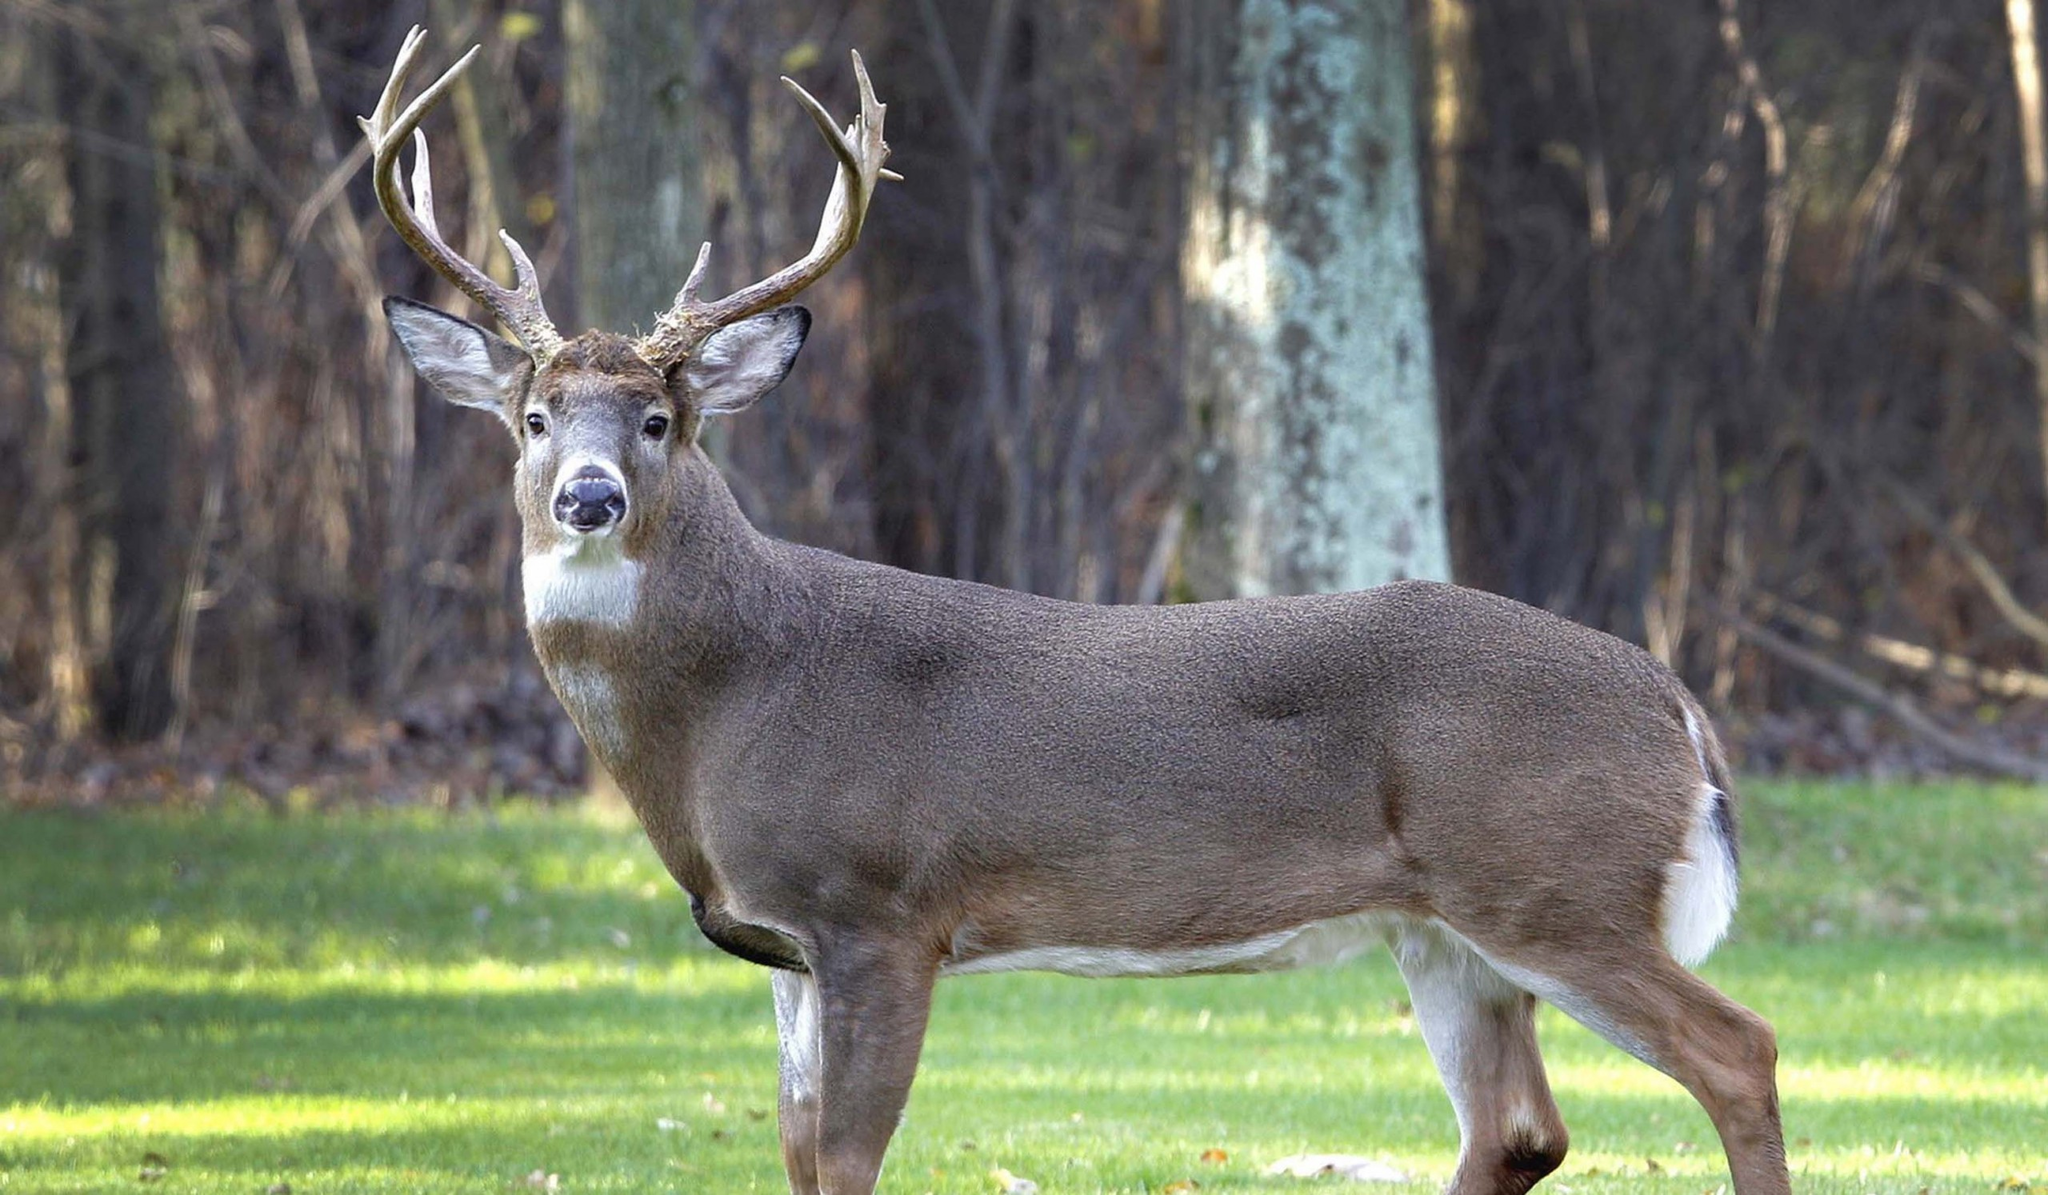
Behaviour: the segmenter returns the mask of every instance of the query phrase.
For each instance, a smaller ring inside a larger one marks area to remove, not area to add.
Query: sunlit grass
[[[773,1123],[774,1038],[763,973],[708,950],[636,829],[581,811],[514,806],[490,814],[356,813],[309,816],[0,814],[0,1192],[86,1191],[509,1192],[552,1174],[565,1191],[783,1191]],[[2019,789],[1754,785],[1748,801],[1748,890],[1740,931],[1705,971],[1779,1027],[1785,1118],[1802,1191],[1990,1191],[2013,1181],[2048,1190],[2048,795]],[[998,1165],[1058,1192],[1159,1192],[1185,1178],[1207,1191],[1272,1191],[1303,1185],[1258,1174],[1273,1158],[1304,1150],[1369,1153],[1410,1171],[1420,1192],[1449,1176],[1456,1130],[1390,964],[1372,958],[1342,969],[1279,976],[1144,982],[1001,975],[942,984],[920,1082],[884,1182],[889,1192],[991,1192]],[[1703,1114],[1667,1081],[1551,1013],[1541,1027],[1575,1148],[1550,1190],[1708,1193],[1727,1183],[1723,1159]]]

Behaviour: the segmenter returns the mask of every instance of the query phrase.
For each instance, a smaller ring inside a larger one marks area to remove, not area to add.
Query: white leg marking
[[[1416,1021],[1452,1102],[1461,1133],[1461,1164],[1472,1140],[1475,1093],[1472,1077],[1466,1069],[1468,1043],[1474,1018],[1488,1004],[1517,999],[1521,992],[1458,935],[1444,927],[1429,923],[1409,923],[1395,933],[1391,947],[1408,988]]]
[[[574,720],[586,741],[607,765],[616,766],[625,754],[626,739],[615,688],[609,673],[594,663],[561,664],[548,674],[557,695]]]
[[[530,627],[557,620],[589,622],[618,627],[630,625],[637,611],[642,565],[624,555],[622,545],[609,533],[573,538],[549,551],[526,557],[521,565],[527,618]]]
[[[1670,864],[1664,892],[1663,925],[1667,948],[1680,963],[1690,968],[1706,958],[1727,931],[1736,907],[1738,888],[1737,869],[1728,844],[1716,829],[1716,808],[1727,797],[1711,784],[1701,727],[1689,709],[1685,714],[1685,724],[1699,763],[1702,779],[1686,841],[1686,858]]]
[[[1659,1070],[1664,1070],[1635,1036],[1620,1027],[1616,1020],[1598,1005],[1555,978],[1540,972],[1506,962],[1487,953],[1467,938],[1440,922],[1420,923],[1450,944],[1469,952],[1509,987],[1532,994],[1550,1004],[1625,1052]],[[1395,956],[1400,959],[1400,949],[1397,943]],[[1416,1002],[1420,1021],[1420,1000]]]
[[[777,1022],[781,1070],[784,1084],[794,1101],[814,1101],[819,1095],[822,1064],[820,1002],[814,976],[777,969],[770,977]]]

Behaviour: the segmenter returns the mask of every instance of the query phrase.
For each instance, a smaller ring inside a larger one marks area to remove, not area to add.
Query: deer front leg
[[[821,1078],[821,1045],[819,1031],[819,997],[816,982],[810,974],[779,970],[772,973],[771,982],[777,1023],[780,1063],[778,1121],[785,1165],[792,1195],[820,1195],[818,1171],[818,1143]]]
[[[816,1126],[816,1173],[822,1195],[872,1195],[887,1146],[898,1124],[914,1076],[927,1023],[938,960],[928,951],[906,944],[853,942],[820,947],[813,965],[819,1011],[820,1079]],[[792,1184],[798,1182],[798,1171],[792,1166]]]

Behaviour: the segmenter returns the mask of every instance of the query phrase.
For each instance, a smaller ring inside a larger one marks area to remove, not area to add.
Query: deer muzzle
[[[587,464],[576,471],[559,486],[553,501],[553,513],[558,522],[571,533],[582,535],[596,533],[614,527],[623,519],[626,509],[626,491],[617,479],[600,467]]]

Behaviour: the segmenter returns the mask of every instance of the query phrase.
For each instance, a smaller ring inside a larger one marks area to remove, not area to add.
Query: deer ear
[[[428,305],[394,296],[385,298],[383,307],[388,320],[414,369],[446,399],[456,404],[488,410],[510,423],[510,403],[522,394],[533,373],[533,360],[523,349],[483,328]]]
[[[680,365],[685,394],[703,414],[725,414],[745,409],[784,381],[807,337],[811,322],[810,312],[802,306],[786,306],[726,326],[705,339]]]

